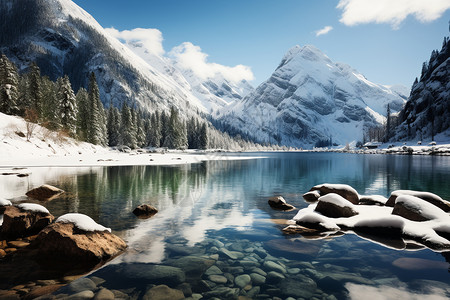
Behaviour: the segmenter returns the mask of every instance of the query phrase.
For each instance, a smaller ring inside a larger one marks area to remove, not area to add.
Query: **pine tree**
[[[61,121],[62,128],[72,137],[76,137],[76,126],[78,109],[77,108],[76,98],[71,86],[68,76],[66,75],[60,82],[61,86],[59,86],[58,96],[59,100],[59,109]]]
[[[180,121],[177,110],[172,106],[169,119],[167,125],[167,130],[166,137],[164,142],[164,146],[173,149],[185,149],[187,146],[187,136],[186,127],[184,122]]]
[[[188,121],[187,126],[188,144],[188,148],[191,149],[196,149],[200,147],[198,147],[197,130],[197,123],[195,118],[193,117]]]
[[[41,83],[41,79],[40,70],[36,63],[32,62],[30,66],[30,71],[28,75],[29,77],[28,94],[29,100],[31,103],[31,109],[35,110],[39,119],[41,119],[42,115],[43,101]]]
[[[87,122],[88,120],[87,135],[87,141],[94,144],[106,146],[107,142],[106,131],[106,118],[103,106],[100,100],[100,95],[98,87],[96,80],[95,74],[92,72],[90,76],[89,84],[88,99],[88,115]]]
[[[133,114],[131,110],[126,103],[123,103],[121,111],[121,127],[120,131],[121,133],[120,140],[120,144],[127,146],[133,149],[137,147],[136,136],[136,131],[133,122]]]
[[[19,77],[15,66],[4,54],[0,58],[0,112],[7,114],[16,114],[19,112],[18,103],[19,91],[18,93]]]
[[[120,139],[120,124],[121,118],[119,110],[110,103],[110,105],[108,111],[107,123],[108,145],[111,146],[115,146],[119,145]]]
[[[161,135],[159,144],[162,146],[164,145],[167,134],[168,128],[168,119],[167,114],[163,111],[160,116],[159,122],[160,120],[160,125],[161,131],[160,129]]]
[[[146,137],[144,127],[144,123],[142,114],[138,111],[135,111],[135,118],[136,138],[136,143],[138,147],[145,147],[146,145]]]
[[[89,96],[87,90],[84,88],[80,88],[77,93],[76,98],[78,110],[77,123],[77,135],[81,140],[86,141],[87,141],[87,137],[88,133],[90,112],[89,111]]]
[[[199,133],[199,143],[198,148],[201,149],[207,149],[208,147],[208,133],[206,123],[203,123],[200,128]]]
[[[386,142],[390,139],[391,135],[391,125],[392,127],[391,120],[391,113],[389,104],[387,105],[386,122],[385,138],[385,142]]]
[[[149,146],[156,147],[160,147],[161,135],[161,127],[159,114],[160,113],[156,112],[151,116],[150,125],[150,129],[147,138],[149,142]]]
[[[42,118],[46,127],[52,130],[56,130],[59,129],[61,119],[59,114],[58,87],[63,79],[58,77],[56,84],[47,77],[45,75],[42,79],[42,89],[43,101],[42,114],[43,112]]]

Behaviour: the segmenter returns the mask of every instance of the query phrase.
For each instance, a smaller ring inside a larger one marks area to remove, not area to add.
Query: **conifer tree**
[[[143,118],[141,112],[134,110],[135,114],[135,118],[136,138],[136,143],[138,147],[145,147],[146,145],[146,137],[144,127],[144,123]]]
[[[136,136],[136,131],[133,122],[133,114],[131,110],[126,103],[123,103],[121,111],[121,130],[120,128],[121,135],[120,140],[120,144],[127,146],[133,149],[137,147]]]
[[[84,88],[80,88],[77,93],[76,96],[77,105],[78,109],[77,124],[77,135],[81,140],[86,141],[87,141],[87,137],[89,125],[89,114],[90,116],[89,107],[89,96],[87,90]]]
[[[200,128],[199,133],[199,143],[198,148],[203,150],[208,148],[208,134],[207,127],[206,123],[203,123]]]
[[[103,106],[100,100],[100,95],[95,75],[92,71],[89,82],[88,101],[88,107],[89,109],[87,121],[88,121],[87,136],[87,141],[94,144],[106,146],[107,142],[106,131],[106,118]]]
[[[161,127],[159,113],[156,111],[151,117],[149,135],[148,133],[149,146],[156,147],[160,147],[161,135]]]
[[[392,127],[391,120],[391,113],[389,104],[387,104],[386,121],[385,139],[385,143],[386,142],[390,139],[391,135],[391,125]]]
[[[160,129],[161,135],[159,144],[162,146],[164,145],[167,134],[168,126],[168,119],[167,114],[163,111],[160,116],[160,125],[161,131]]]
[[[42,95],[41,80],[40,70],[36,63],[32,62],[30,66],[30,71],[28,75],[29,76],[28,93],[29,100],[31,105],[31,109],[34,109],[37,115],[40,120],[42,116],[43,99]]]
[[[76,98],[71,86],[68,76],[66,75],[60,82],[61,86],[59,86],[58,99],[59,97],[59,109],[61,121],[62,128],[67,131],[68,134],[72,137],[76,137],[76,125],[78,109],[77,108]]]
[[[172,106],[169,119],[167,123],[167,130],[166,137],[164,142],[164,146],[173,149],[182,149],[186,148],[187,144],[187,139],[186,128],[183,121],[181,122],[178,115],[178,111]]]
[[[41,83],[42,87],[43,102],[42,113],[42,118],[45,123],[46,127],[52,130],[58,129],[61,121],[59,113],[58,87],[63,79],[59,77],[56,84],[48,78],[49,77],[44,76]]]
[[[121,119],[119,110],[110,103],[109,109],[108,110],[107,123],[108,145],[111,146],[115,146],[119,145],[120,139],[120,125]]]
[[[19,76],[17,70],[14,64],[3,54],[0,58],[0,112],[7,114],[18,114],[18,102],[19,92],[18,94]]]

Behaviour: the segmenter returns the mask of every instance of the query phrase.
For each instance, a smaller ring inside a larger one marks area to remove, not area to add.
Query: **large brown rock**
[[[60,189],[50,185],[43,185],[41,186],[33,189],[27,192],[26,195],[28,197],[43,201],[46,200],[50,200],[54,198],[63,193],[64,193],[64,191]]]
[[[397,197],[401,196],[402,195],[407,195],[416,197],[424,200],[438,207],[444,211],[446,212],[450,212],[450,202],[442,199],[442,198],[435,194],[428,192],[417,191],[409,190],[397,190],[392,192],[388,200],[385,205],[387,206],[394,207]]]
[[[140,205],[133,210],[133,214],[135,214],[138,218],[143,219],[149,218],[156,214],[158,211],[156,208],[150,205],[146,204],[141,204],[143,205]]]
[[[84,231],[79,229],[72,223],[64,223],[58,222],[50,225],[40,232],[33,244],[39,249],[39,255],[44,258],[50,258],[54,260],[69,262],[86,266],[95,266],[105,262],[116,256],[126,249],[126,244],[122,239],[106,230],[104,231]]]
[[[359,202],[359,196],[356,190],[350,186],[349,185],[341,184],[330,184],[327,183],[323,184],[317,185],[311,188],[310,191],[319,191],[321,196],[323,196],[330,193],[334,193],[339,195],[354,204],[358,204]]]
[[[54,216],[47,212],[33,211],[25,210],[15,206],[7,206],[4,212],[3,218],[3,222],[1,230],[2,235],[11,239],[14,238],[26,236],[30,236],[36,234],[48,225],[52,223],[54,219]]]
[[[342,197],[336,194],[327,194],[327,195],[320,197],[315,210],[316,211],[327,217],[336,218],[347,217],[351,217],[356,215],[359,213],[353,208],[353,204],[348,201]]]

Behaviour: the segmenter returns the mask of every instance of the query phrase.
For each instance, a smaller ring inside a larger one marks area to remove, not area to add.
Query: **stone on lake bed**
[[[299,241],[300,240],[280,239],[274,239],[276,240],[271,240],[265,243],[267,247],[274,250],[293,253],[309,255],[315,256],[320,251],[320,247],[316,243],[312,243],[305,240]]]
[[[94,300],[114,300],[115,298],[114,293],[109,290],[105,288],[103,288],[95,294]]]
[[[54,198],[63,193],[64,193],[64,191],[56,187],[49,185],[45,184],[37,188],[35,188],[31,190],[26,193],[26,196],[42,201],[46,200],[50,200]]]
[[[225,248],[220,248],[218,253],[220,257],[223,257],[235,260],[239,258],[233,253]]]
[[[71,300],[78,300],[91,299],[95,296],[94,295],[93,291],[87,290],[72,295],[64,299]]]
[[[183,270],[177,267],[170,266],[149,264],[141,263],[136,263],[129,265],[118,265],[119,269],[116,271],[118,272],[127,278],[135,280],[150,282],[157,284],[166,284],[170,286],[174,286],[185,282],[186,278],[185,274]],[[121,266],[124,269],[120,269]]]
[[[205,275],[220,275],[224,273],[216,266],[214,265],[212,266],[208,269],[206,270]]]
[[[224,284],[228,281],[226,277],[221,275],[209,275],[208,277],[208,281],[209,280],[215,283],[220,284]]]
[[[264,268],[270,271],[275,271],[281,273],[286,273],[286,269],[282,266],[272,261],[265,261],[263,265]]]
[[[163,300],[180,300],[185,298],[183,292],[179,290],[173,289],[165,285],[159,285],[154,287],[153,287],[149,290],[145,294],[142,299],[145,300],[150,300],[154,299]]]
[[[68,290],[72,293],[77,293],[83,291],[88,290],[92,291],[96,289],[97,286],[96,285],[91,279],[87,278],[80,278],[72,282],[68,285]]]
[[[244,275],[240,275],[236,276],[234,281],[237,286],[241,288],[243,288],[250,284],[251,282],[251,277],[247,274],[242,274]]]
[[[253,284],[256,285],[263,285],[265,283],[266,279],[267,278],[262,275],[257,273],[251,273],[250,276]]]

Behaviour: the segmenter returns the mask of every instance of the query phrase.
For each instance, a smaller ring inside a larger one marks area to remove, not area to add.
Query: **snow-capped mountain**
[[[194,76],[188,76],[188,71],[180,72],[169,59],[156,55],[147,55],[138,51],[139,45],[130,48],[111,35],[90,15],[70,0],[0,0],[0,50],[22,69],[26,69],[33,60],[41,67],[41,73],[48,76],[53,80],[66,74],[70,77],[75,92],[80,87],[86,87],[90,72],[95,72],[98,83],[102,102],[108,106],[110,102],[119,107],[124,101],[147,110],[167,109],[173,106],[177,107],[183,115],[200,112],[207,113],[214,109],[224,106],[229,101],[240,98],[242,90],[221,79],[210,79],[199,82]]]
[[[433,140],[437,134],[443,134],[442,139],[447,140],[450,136],[450,41],[448,37],[445,37],[441,51],[434,50],[429,61],[424,63],[420,80],[416,80],[413,85],[409,99],[404,108],[399,114],[400,124],[396,129],[395,140]]]
[[[368,81],[362,74],[345,64],[332,62],[323,52],[313,46],[295,46],[289,50],[272,76],[241,101],[235,103],[218,116],[222,124],[228,131],[243,134],[255,138],[260,142],[279,143],[285,145],[303,147],[310,147],[321,141],[332,141],[333,143],[342,144],[363,140],[363,131],[367,128],[373,126],[379,126],[385,119],[388,103],[392,112],[399,111],[402,107],[405,101],[404,89],[398,87],[394,89]]]
[[[179,63],[176,59],[159,54],[149,50],[141,41],[125,41],[124,44],[142,59],[161,73],[174,80],[184,89],[196,97],[210,113],[242,98],[255,89],[245,80],[241,80],[236,82],[226,79],[223,75],[218,72],[211,76],[203,77],[198,76],[194,70]]]

